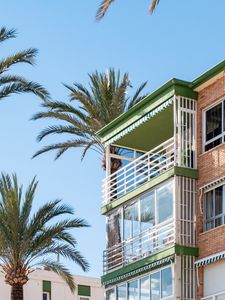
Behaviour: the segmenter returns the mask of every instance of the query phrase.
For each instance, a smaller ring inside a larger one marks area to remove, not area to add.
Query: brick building
[[[107,242],[103,257],[104,273],[102,277],[106,300],[149,300],[174,299],[189,300],[194,299],[217,300],[225,299],[225,145],[225,60],[191,82],[175,79],[169,81],[101,130],[99,134],[106,148],[106,177],[103,183],[103,197],[102,214],[106,216],[107,226]]]

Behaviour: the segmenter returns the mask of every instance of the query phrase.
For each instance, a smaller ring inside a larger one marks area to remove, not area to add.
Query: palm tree
[[[105,168],[105,160],[104,158],[105,150],[96,132],[144,98],[140,94],[148,82],[143,83],[137,90],[132,98],[127,95],[128,89],[132,87],[127,73],[124,74],[121,80],[120,71],[116,72],[111,68],[107,73],[100,73],[96,72],[89,75],[90,83],[89,82],[90,90],[78,83],[74,83],[73,86],[65,85],[70,92],[70,101],[75,104],[57,101],[47,101],[42,103],[43,111],[38,113],[33,116],[32,120],[43,119],[49,119],[64,122],[61,124],[53,125],[48,127],[41,131],[38,137],[38,142],[46,137],[54,134],[59,135],[72,136],[68,140],[46,146],[34,154],[34,157],[49,151],[56,150],[56,159],[58,158],[69,149],[83,147],[82,160],[89,149],[94,150],[102,156],[103,168]],[[115,168],[118,169],[118,165],[115,161]]]
[[[102,19],[110,6],[114,1],[115,0],[102,0],[102,1],[99,6],[99,10],[98,8],[96,15],[96,19],[98,20]],[[151,15],[154,11],[157,5],[159,4],[160,0],[152,0],[149,10],[149,11]]]
[[[35,212],[37,213],[31,213],[36,190],[38,182],[34,178],[23,195],[23,187],[18,185],[17,175],[10,176],[2,174],[0,180],[0,266],[5,276],[5,282],[11,286],[11,300],[23,300],[23,286],[28,282],[30,273],[34,271],[34,267],[39,266],[45,267],[61,276],[73,292],[75,288],[75,284],[72,276],[69,270],[55,258],[57,254],[71,260],[80,266],[84,271],[88,270],[89,266],[87,262],[76,249],[76,241],[69,230],[76,228],[80,228],[88,226],[85,220],[73,217],[74,213],[71,207],[61,204],[61,200],[57,200],[46,203]],[[54,220],[59,216],[61,220]],[[64,218],[65,215],[72,216]]]
[[[39,97],[43,100],[49,99],[49,94],[45,88],[39,84],[35,82],[27,80],[23,77],[16,75],[9,75],[8,72],[11,67],[18,64],[23,63],[33,65],[35,57],[37,53],[37,49],[32,48],[24,50],[0,60],[0,100],[9,96],[12,94],[29,93],[33,93]],[[8,30],[3,26],[0,30],[0,43],[10,39],[16,37],[16,32],[14,29]]]

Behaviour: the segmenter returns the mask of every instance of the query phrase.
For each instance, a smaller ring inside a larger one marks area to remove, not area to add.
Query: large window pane
[[[141,230],[142,232],[146,230],[151,228],[154,225],[155,221],[155,193],[154,191],[144,195],[141,199],[140,203],[141,219]]]
[[[107,246],[110,247],[111,247],[121,242],[123,237],[122,234],[122,214],[120,209],[115,211],[110,215],[109,216],[107,220],[107,239],[108,237]]]
[[[158,189],[157,190],[157,196],[156,194],[157,203],[158,223],[165,221],[173,216],[173,186],[172,182],[170,182]]]
[[[220,103],[206,112],[206,141],[208,141],[214,138],[220,134],[222,133],[222,103]]]
[[[162,290],[161,295],[162,293],[161,297],[164,298],[168,297],[172,295],[173,291],[172,285],[173,285],[172,275],[172,271],[171,267],[170,267],[161,271]]]
[[[160,298],[160,272],[158,272],[151,275],[151,300],[159,300]]]
[[[145,277],[140,280],[140,300],[149,300],[150,298],[150,280],[149,276]]]
[[[124,284],[120,286],[118,286],[117,291],[117,300],[126,300],[127,298],[127,286],[128,285]]]
[[[106,291],[106,300],[116,300],[116,296],[115,289],[113,288]]]
[[[214,203],[213,196],[214,192],[213,190],[208,192],[207,192],[205,196],[205,211],[206,219],[212,218],[214,215],[214,206],[213,201]]]
[[[215,216],[219,215],[223,213],[223,187],[221,186],[215,189]]]
[[[138,281],[136,280],[137,281],[129,282],[128,285],[128,300],[139,300],[138,297],[139,299],[138,294]]]
[[[136,236],[139,234],[139,216],[138,203],[137,201],[125,207],[124,212],[124,239],[126,240]]]

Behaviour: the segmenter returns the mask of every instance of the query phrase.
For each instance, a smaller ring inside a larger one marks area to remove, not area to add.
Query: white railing
[[[166,221],[147,230],[132,239],[126,240],[116,245],[105,250],[103,254],[103,270],[104,274],[125,265],[130,264],[130,263],[144,258],[175,242],[175,228],[174,219],[169,219],[171,220]]]
[[[225,300],[225,291],[212,295],[202,298],[200,299],[203,300]]]
[[[103,204],[106,204],[120,197],[133,190],[137,187],[146,182],[161,174],[167,170],[174,165],[175,160],[175,156],[174,137],[165,142],[141,156],[107,177],[103,181]]]

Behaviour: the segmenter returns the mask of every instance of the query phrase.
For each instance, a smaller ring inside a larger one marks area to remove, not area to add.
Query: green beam
[[[170,258],[172,259],[175,255],[198,256],[199,252],[198,248],[194,247],[190,247],[178,245],[174,245],[167,248],[162,251],[135,262],[107,274],[101,277],[102,284],[106,285],[110,285],[118,283],[132,278],[148,272],[152,270],[157,269],[171,262],[171,260],[166,258]]]

